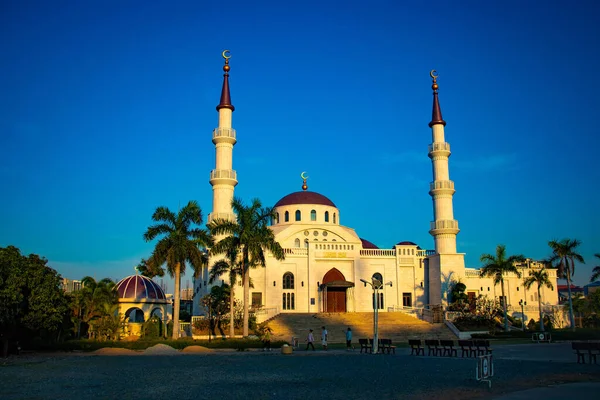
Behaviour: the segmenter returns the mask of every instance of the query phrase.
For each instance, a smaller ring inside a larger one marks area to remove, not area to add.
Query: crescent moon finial
[[[303,180],[303,183],[302,188],[305,192],[308,188],[306,181],[308,178],[308,176],[306,176],[306,171],[303,171],[300,175]]]
[[[222,53],[222,57],[226,60],[228,60],[230,57],[231,59],[230,50],[224,50]]]
[[[436,75],[434,74],[438,72],[434,69],[430,71],[430,76],[434,81],[435,82],[437,78],[440,75],[438,74]]]

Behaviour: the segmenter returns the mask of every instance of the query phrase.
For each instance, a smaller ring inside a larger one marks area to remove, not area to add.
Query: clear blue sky
[[[216,110],[222,82],[222,50],[231,49],[231,91],[238,142],[234,149],[234,168],[239,172],[236,194],[247,201],[256,196],[269,206],[290,192],[301,190],[300,172],[308,171],[310,189],[328,196],[341,210],[341,224],[354,228],[359,235],[385,249],[402,240],[412,240],[424,248],[434,248],[428,231],[433,209],[427,186],[433,175],[426,148],[431,141],[431,83],[428,70],[439,71],[440,98],[448,142],[453,146],[449,172],[456,184],[455,217],[461,226],[457,248],[466,254],[467,267],[479,267],[479,255],[495,251],[496,244],[505,243],[509,253],[540,259],[549,255],[548,240],[568,237],[583,240],[581,251],[588,263],[576,269],[575,282],[586,284],[600,248],[598,129],[600,6],[593,1],[451,1],[287,2],[9,1],[0,2],[0,183],[0,246],[15,245],[25,253],[43,254],[62,275],[76,279],[86,276],[121,278],[132,273],[134,264],[153,249],[141,239],[156,206],[175,208],[193,198],[199,202],[206,216],[211,211],[212,191],[207,179],[215,161],[211,135],[218,122]]]

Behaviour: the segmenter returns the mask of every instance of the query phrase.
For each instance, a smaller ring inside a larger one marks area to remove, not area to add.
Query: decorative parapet
[[[360,251],[360,255],[363,256],[370,256],[395,257],[396,255],[396,250],[394,249],[388,250],[390,249],[363,249],[361,250]]]

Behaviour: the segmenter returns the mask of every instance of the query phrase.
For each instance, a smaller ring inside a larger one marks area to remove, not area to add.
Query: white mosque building
[[[381,312],[444,305],[452,282],[460,281],[467,286],[466,292],[471,299],[481,295],[501,298],[500,286],[495,286],[491,278],[481,278],[477,269],[465,268],[464,253],[457,252],[456,239],[460,227],[453,213],[454,182],[450,180],[449,167],[450,145],[445,138],[445,126],[438,98],[437,77],[432,70],[433,108],[430,124],[432,140],[427,153],[432,162],[434,177],[428,189],[433,201],[433,219],[430,223],[429,232],[434,238],[434,249],[426,250],[411,241],[401,241],[390,249],[381,249],[363,238],[352,228],[343,225],[340,211],[333,200],[320,193],[309,191],[305,178],[300,191],[285,195],[273,206],[276,216],[271,228],[285,252],[285,260],[279,261],[267,254],[266,267],[253,269],[250,273],[254,287],[250,291],[250,300],[252,307],[272,310],[272,314],[293,313],[367,312],[373,310],[375,299],[373,288],[360,281],[374,278],[383,284],[378,294],[377,305]],[[225,59],[223,84],[218,111],[220,125],[213,131],[212,140],[216,149],[216,166],[209,174],[213,192],[213,206],[207,222],[217,218],[235,219],[231,206],[237,179],[236,171],[232,168],[233,148],[237,141],[236,131],[232,127],[232,115],[234,108],[231,102],[229,83],[229,57],[226,50],[223,54]],[[544,288],[539,299],[536,290],[526,291],[522,280],[513,275],[505,277],[506,302],[516,308],[520,301],[526,302],[530,310],[537,310],[538,302],[545,304],[559,304],[555,270],[549,270],[555,290]],[[210,290],[207,268],[194,282],[194,315],[202,314],[198,299]],[[533,268],[540,268],[542,264],[528,260],[520,266],[525,278]],[[237,290],[238,297],[242,295],[242,290]]]

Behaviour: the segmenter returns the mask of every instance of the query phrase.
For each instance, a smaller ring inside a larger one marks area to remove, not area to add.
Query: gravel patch
[[[157,344],[144,350],[143,354],[148,355],[179,355],[180,353],[179,351],[170,346],[163,344]]]
[[[98,355],[110,356],[113,355],[139,355],[140,353],[129,349],[121,348],[110,348],[106,347],[108,348],[102,348],[97,350],[93,352],[93,354]]]
[[[213,353],[214,351],[215,350],[211,349],[201,346],[195,345],[190,346],[186,347],[180,352],[185,353],[193,354],[206,353]]]

